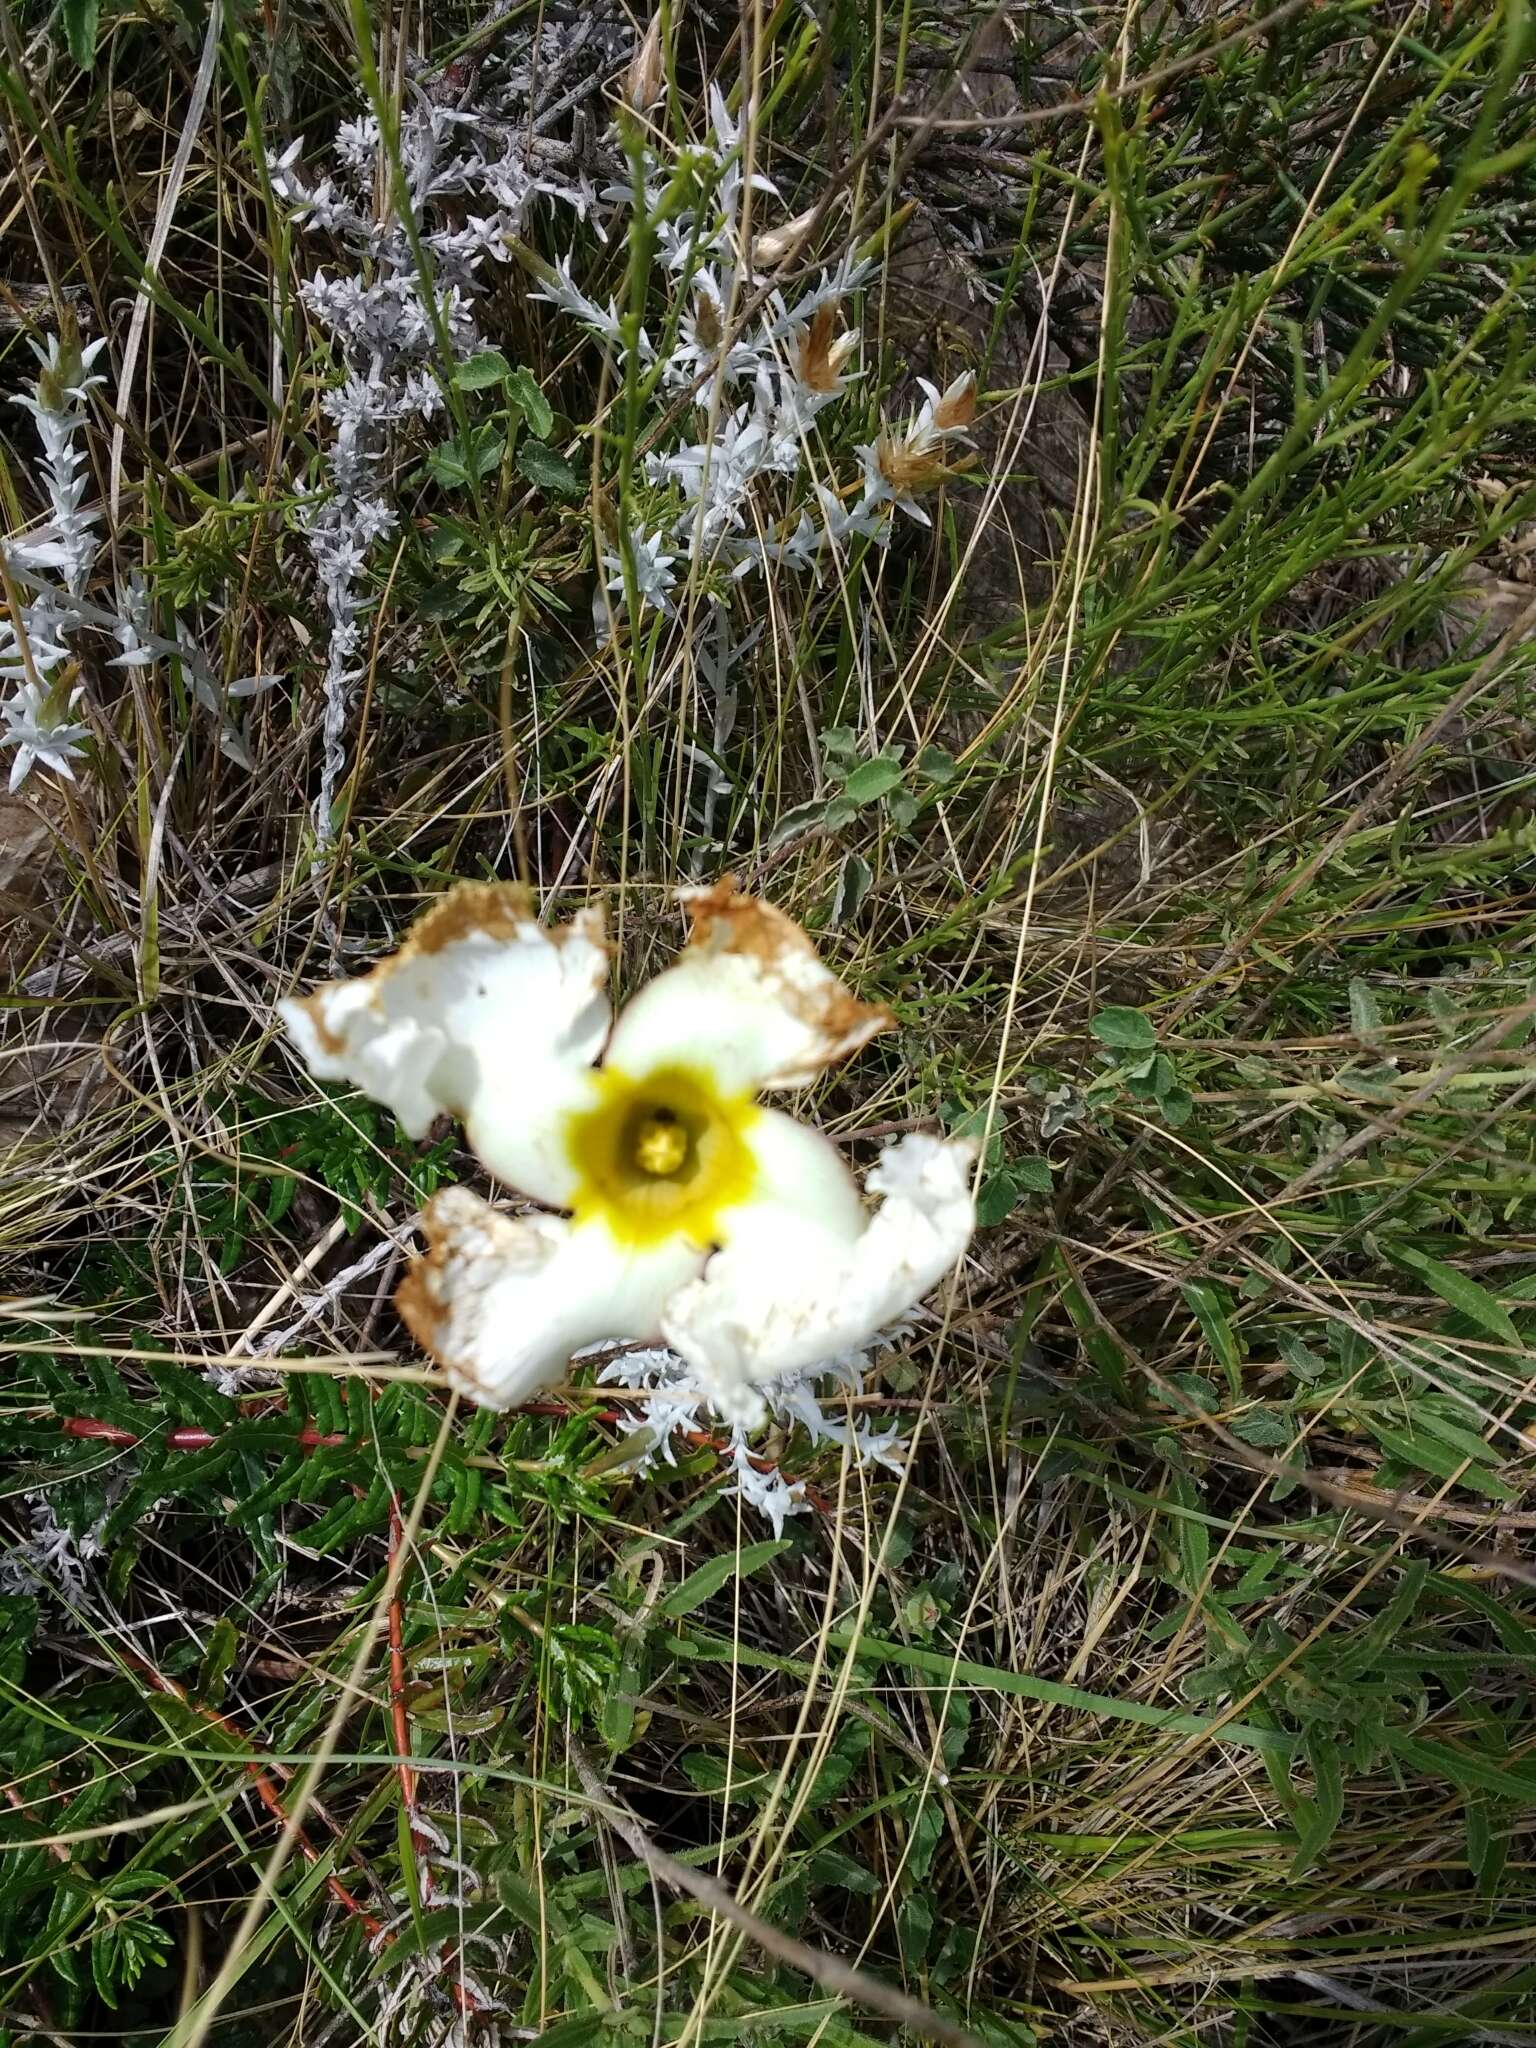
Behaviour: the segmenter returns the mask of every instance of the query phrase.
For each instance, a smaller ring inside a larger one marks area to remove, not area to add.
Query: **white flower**
[[[308,194],[298,167],[304,140],[302,135],[294,139],[281,153],[269,151],[267,155],[268,175],[275,193],[289,203],[302,203]]]
[[[886,1200],[871,1217],[838,1151],[819,1133],[755,1101],[760,1090],[804,1086],[886,1026],[889,1013],[858,1002],[821,962],[799,926],[730,884],[684,892],[694,927],[684,954],[611,1020],[601,913],[589,909],[555,931],[537,924],[527,894],[508,885],[462,884],[419,922],[400,951],[365,975],[281,1004],[282,1017],[315,1075],[352,1082],[392,1108],[409,1136],[422,1137],[441,1111],[457,1115],[484,1166],[524,1196],[568,1213],[507,1217],[462,1186],[439,1191],[424,1214],[428,1250],[398,1296],[402,1317],[459,1389],[486,1406],[505,1409],[562,1375],[574,1351],[603,1340],[664,1341],[686,1362],[700,1391],[726,1419],[750,1426],[764,1414],[763,1384],[858,1345],[929,1290],[963,1253],[973,1228],[972,1143],[911,1136],[889,1149],[868,1182]]]
[[[884,451],[887,444],[883,437],[877,441],[855,446],[863,466],[864,486],[859,510],[867,520],[884,504],[897,504],[920,525],[931,526],[930,517],[905,491],[893,483],[888,475]]]
[[[675,555],[662,552],[662,535],[660,529],[647,538],[632,535],[631,542],[636,593],[642,608],[648,604],[662,611],[670,609],[666,595],[676,582],[672,572]],[[621,555],[605,551],[604,564],[609,571],[608,592],[623,593],[625,586],[624,566]]]
[[[76,780],[71,762],[80,755],[83,743],[90,738],[90,727],[70,720],[68,715],[83,694],[83,686],[77,683],[65,693],[59,686],[42,685],[24,678],[0,708],[5,727],[0,743],[17,749],[9,777],[9,790],[13,794],[22,786],[33,766],[39,763],[70,781]]]
[[[823,273],[817,285],[788,308],[779,293],[774,294],[776,317],[766,329],[766,339],[772,342],[780,341],[810,321],[821,308],[845,300],[864,285],[874,273],[876,266],[871,260],[855,260],[850,250],[833,271]]]
[[[90,467],[76,439],[86,423],[84,405],[88,392],[106,381],[90,367],[106,345],[104,338],[83,347],[50,333],[45,344],[31,344],[41,366],[33,392],[16,395],[13,401],[32,414],[43,449],[42,481],[51,505],[51,519],[30,537],[9,545],[6,555],[13,566],[60,570],[70,595],[80,596],[100,545],[92,529],[97,515],[81,510]]]
[[[622,341],[622,332],[617,314],[611,302],[606,310],[579,290],[572,277],[570,255],[564,255],[557,260],[553,275],[544,281],[543,288],[529,293],[531,299],[545,301],[579,319],[604,341],[617,346]]]
[[[783,404],[792,417],[787,424],[798,430],[809,423],[817,411],[840,395],[848,383],[846,367],[860,340],[857,328],[834,334],[837,302],[825,302],[804,325],[794,330],[789,338],[790,358],[783,379]]]
[[[58,1520],[47,1491],[31,1491],[26,1495],[32,1527],[30,1536],[0,1548],[0,1595],[48,1597],[69,1610],[83,1605],[93,1573],[87,1569],[103,1556],[100,1534],[104,1518],[78,1535]],[[126,1480],[108,1483],[109,1497],[120,1495]]]
[[[382,136],[377,119],[370,113],[340,124],[335,135],[335,151],[342,162],[355,171],[372,172]]]
[[[924,378],[918,380],[925,394],[924,403],[899,435],[888,431],[857,450],[863,461],[865,481],[862,509],[866,514],[888,501],[924,526],[932,525],[928,515],[915,501],[913,493],[959,473],[959,469],[946,464],[946,443],[963,440],[975,411],[975,390],[973,377],[968,372],[955,379],[942,394]]]
[[[129,572],[120,592],[118,617],[114,630],[121,652],[107,663],[109,667],[140,668],[152,665],[157,657],[149,642],[153,633],[152,603],[147,583],[138,569]]]
[[[23,608],[20,631],[10,617],[0,617],[0,675],[12,678],[30,678],[35,672],[45,674],[71,658],[69,635],[83,622],[78,602],[54,589],[40,587],[37,596]]]
[[[964,438],[975,412],[975,382],[971,372],[963,372],[942,393],[929,380],[919,377],[917,381],[924,394],[924,401],[904,438],[911,453],[933,455],[946,441]]]
[[[751,1451],[743,1431],[738,1427],[733,1432],[729,1458],[737,1483],[723,1490],[726,1499],[737,1495],[769,1521],[776,1538],[782,1538],[785,1519],[790,1515],[809,1512],[804,1481],[788,1481],[777,1466],[762,1464]]]

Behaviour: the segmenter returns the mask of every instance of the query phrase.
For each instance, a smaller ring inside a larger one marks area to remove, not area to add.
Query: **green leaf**
[[[83,69],[91,69],[95,59],[100,13],[100,0],[63,0],[62,11],[68,47],[72,58]]]
[[[699,1750],[686,1753],[680,1760],[683,1771],[696,1789],[707,1794],[723,1793],[729,1781],[735,1790],[740,1784],[740,1773],[732,1774],[730,1758],[709,1750]]]
[[[1368,1427],[1382,1448],[1405,1465],[1444,1480],[1454,1479],[1462,1486],[1499,1501],[1513,1501],[1517,1496],[1512,1489],[1480,1463],[1469,1460],[1465,1452],[1447,1445],[1434,1436],[1392,1428],[1372,1418],[1368,1418]]]
[[[1482,1464],[1497,1466],[1501,1461],[1499,1452],[1470,1426],[1470,1419],[1462,1421],[1443,1412],[1431,1398],[1415,1404],[1414,1422],[1460,1453]]]
[[[865,1896],[870,1895],[881,1889],[880,1880],[864,1865],[834,1849],[816,1850],[808,1859],[807,1874],[815,1884],[834,1887]]]
[[[461,390],[477,391],[497,383],[511,374],[510,365],[498,349],[486,349],[456,365],[454,371],[454,381]]]
[[[1491,1803],[1485,1798],[1473,1793],[1466,1800],[1466,1823],[1468,1863],[1480,1894],[1485,1897],[1496,1897],[1510,1844],[1510,1831],[1497,1827]]]
[[[1170,1497],[1179,1507],[1192,1511],[1178,1517],[1176,1529],[1183,1586],[1193,1599],[1205,1590],[1210,1564],[1210,1535],[1201,1511],[1201,1497],[1188,1475],[1175,1473],[1170,1478]]]
[[[1061,1300],[1078,1334],[1083,1350],[1102,1374],[1117,1398],[1128,1404],[1133,1402],[1130,1361],[1113,1332],[1095,1313],[1094,1305],[1057,1255],[1055,1268],[1061,1287]]]
[[[953,780],[958,772],[958,765],[952,755],[942,747],[933,745],[922,748],[916,759],[917,770],[924,778],[936,784],[946,785]]]
[[[1186,1396],[1193,1405],[1204,1413],[1214,1413],[1221,1407],[1221,1398],[1213,1382],[1203,1374],[1185,1372],[1172,1375],[1170,1383]]]
[[[1240,1350],[1237,1338],[1228,1319],[1224,1291],[1203,1279],[1182,1283],[1181,1291],[1227,1376],[1235,1399],[1240,1395]]]
[[[1037,2048],[1039,2037],[1036,2031],[1023,2022],[1008,2020],[983,2012],[971,2010],[964,2016],[970,2028],[988,2048]]]
[[[1124,1007],[1109,1007],[1099,1012],[1090,1025],[1091,1032],[1100,1042],[1110,1049],[1137,1052],[1151,1051],[1156,1046],[1156,1032],[1150,1020],[1141,1011]]]
[[[1418,1251],[1398,1249],[1397,1259],[1418,1273],[1439,1297],[1488,1333],[1518,1348],[1521,1341],[1515,1325],[1508,1313],[1482,1285],[1456,1269]]]
[[[1158,1107],[1166,1123],[1173,1128],[1180,1128],[1190,1120],[1194,1110],[1193,1096],[1181,1086],[1176,1085],[1164,1091],[1158,1098]]]
[[[872,885],[873,873],[868,861],[858,854],[851,852],[845,856],[840,871],[831,914],[831,923],[841,925],[855,916],[865,900]]]
[[[1278,1348],[1296,1377],[1308,1382],[1322,1377],[1327,1371],[1327,1362],[1291,1332],[1281,1332],[1278,1341]]]
[[[628,1638],[616,1676],[614,1688],[605,1695],[600,1716],[600,1724],[604,1739],[616,1754],[628,1748],[634,1737],[636,1695],[643,1690],[642,1666],[643,1643],[633,1635]]]
[[[507,373],[507,387],[509,399],[523,415],[532,434],[541,442],[546,441],[554,426],[554,413],[537,382],[526,368],[520,367]]]
[[[1052,1168],[1048,1160],[1039,1156],[1027,1155],[1012,1162],[1010,1168],[1012,1179],[1020,1192],[1025,1193],[1048,1195],[1053,1192]]]
[[[1006,1169],[987,1175],[976,1199],[976,1223],[983,1228],[994,1227],[1008,1216],[1017,1204],[1019,1189],[1010,1171]]]
[[[810,833],[828,826],[834,803],[841,800],[814,799],[795,806],[781,814],[768,839],[769,850],[776,849]]]
[[[898,1940],[904,1964],[911,1971],[918,1971],[925,1961],[934,1925],[933,1905],[927,1892],[919,1891],[910,1894],[902,1903],[897,1919]]]
[[[1175,1079],[1174,1068],[1165,1055],[1154,1050],[1140,1057],[1134,1057],[1125,1063],[1125,1071],[1133,1095],[1140,1099],[1151,1099],[1174,1085]]]
[[[212,1627],[202,1661],[196,1691],[199,1701],[215,1706],[223,1696],[226,1680],[239,1648],[239,1634],[229,1617],[221,1617]]]
[[[1336,1830],[1343,1812],[1343,1777],[1337,1746],[1330,1729],[1313,1723],[1304,1740],[1304,1754],[1314,1776],[1314,1798],[1300,1802],[1297,1812],[1298,1847],[1292,1866],[1292,1877],[1300,1875],[1321,1855]]]
[[[1357,977],[1351,979],[1348,990],[1351,1021],[1356,1035],[1370,1041],[1380,1030],[1383,1022],[1380,1007],[1375,995],[1367,983]]]
[[[516,456],[517,466],[524,477],[539,488],[559,497],[575,499],[582,495],[585,488],[582,478],[564,457],[538,439],[525,439],[519,443]]]
[[[837,1648],[856,1647],[856,1654],[937,1676],[948,1686],[966,1686],[1013,1695],[1098,1716],[1154,1727],[1168,1734],[1197,1734],[1227,1743],[1288,1756],[1295,1746],[1294,1739],[1283,1731],[1233,1722],[1213,1723],[1210,1718],[1097,1694],[1029,1673],[978,1664],[956,1656],[953,1652],[920,1648],[853,1631],[841,1623],[830,1630],[829,1639]],[[722,1644],[720,1661],[750,1662],[733,1640]]]
[[[427,469],[437,484],[448,489],[465,488],[472,480],[485,476],[499,465],[505,448],[505,437],[500,432],[490,429],[472,434],[467,450],[463,441],[456,437],[429,451],[426,460]]]
[[[579,2015],[558,2022],[541,2030],[537,2037],[541,2048],[589,2048],[589,2044],[598,2041],[607,2030],[609,2016],[600,2012]]]
[[[745,1578],[784,1553],[791,1545],[788,1539],[766,1539],[710,1559],[683,1579],[659,1604],[659,1612],[672,1619],[695,1610],[738,1575]]]
[[[1460,1746],[1412,1735],[1402,1730],[1388,1730],[1387,1746],[1391,1753],[1415,1771],[1449,1780],[1463,1791],[1486,1791],[1528,1810],[1536,1801],[1536,1776]]]
[[[885,755],[859,764],[848,776],[845,785],[845,793],[853,802],[863,805],[876,801],[896,788],[902,780],[903,768],[900,762]]]
[[[1258,1408],[1234,1421],[1232,1425],[1233,1434],[1244,1442],[1261,1449],[1274,1449],[1288,1446],[1295,1434],[1295,1427],[1287,1412],[1265,1406]]]

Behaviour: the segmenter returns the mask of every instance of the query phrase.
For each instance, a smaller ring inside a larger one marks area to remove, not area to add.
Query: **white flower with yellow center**
[[[974,1226],[971,1143],[910,1135],[888,1149],[866,1183],[884,1202],[871,1215],[838,1152],[822,1134],[757,1101],[759,1091],[804,1086],[891,1022],[888,1011],[858,1002],[823,964],[797,924],[727,883],[685,893],[693,924],[688,947],[613,1020],[605,991],[609,965],[600,910],[586,909],[561,929],[539,925],[526,892],[508,884],[460,884],[416,924],[400,951],[357,979],[334,982],[278,1007],[314,1075],[353,1083],[392,1109],[407,1134],[420,1139],[443,1111],[459,1118],[482,1164],[511,1189],[562,1214],[507,1216],[462,1186],[440,1190],[424,1212],[427,1247],[397,1295],[403,1319],[460,1390],[486,1407],[509,1408],[563,1375],[573,1353],[600,1340],[664,1341],[687,1362],[702,1393],[726,1419],[751,1425],[763,1416],[762,1384],[855,1348],[926,1293],[962,1255]]]

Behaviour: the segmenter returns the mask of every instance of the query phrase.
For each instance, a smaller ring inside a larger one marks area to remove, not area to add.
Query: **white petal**
[[[832,1063],[849,1055],[893,1021],[887,1009],[861,1004],[823,964],[800,926],[756,898],[738,894],[729,879],[710,889],[683,892],[693,924],[690,942],[676,964],[650,982],[620,1014],[605,1057],[606,1063],[635,1078],[671,1065],[704,1067],[724,1094],[805,1085]]]
[[[705,1256],[677,1238],[643,1250],[621,1247],[601,1222],[578,1225],[550,1216],[507,1217],[464,1187],[453,1186],[434,1195],[423,1214],[429,1252],[413,1266],[396,1295],[397,1307],[414,1337],[444,1367],[456,1389],[482,1406],[505,1410],[564,1377],[573,1352],[604,1339],[653,1341],[659,1336],[661,1310],[667,1298],[699,1273]]]
[[[856,1182],[840,1152],[821,1132],[777,1110],[760,1108],[745,1133],[756,1166],[756,1182],[751,1199],[717,1215],[720,1242],[747,1254],[760,1245],[765,1256],[781,1260],[787,1257],[818,1259],[840,1246],[853,1246],[864,1234],[870,1222]]]
[[[730,1242],[712,1258],[702,1278],[685,1286],[667,1303],[661,1319],[663,1336],[688,1362],[711,1401],[725,1418],[751,1425],[761,1420],[765,1408],[759,1387],[780,1374],[807,1368],[862,1344],[926,1293],[962,1255],[975,1225],[970,1180],[977,1149],[972,1141],[944,1141],[914,1134],[888,1149],[866,1183],[886,1200],[851,1244],[828,1231],[819,1241],[777,1203],[764,1203],[759,1216],[733,1230]]]
[[[564,1206],[577,1181],[563,1148],[564,1117],[593,1095],[592,1065],[601,1049],[611,1015],[603,989],[608,970],[600,910],[583,910],[566,926],[554,930],[537,923],[527,893],[512,885],[463,883],[419,919],[400,949],[362,977],[326,984],[304,999],[280,1002],[278,1011],[312,1072],[320,1078],[349,1081],[393,1110],[408,1137],[420,1138],[443,1111],[462,1117],[471,1145],[491,1173],[533,1199]]]

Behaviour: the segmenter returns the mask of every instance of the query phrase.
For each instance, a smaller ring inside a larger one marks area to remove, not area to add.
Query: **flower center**
[[[750,1196],[758,1171],[748,1135],[759,1113],[750,1096],[722,1097],[706,1075],[675,1066],[635,1078],[608,1067],[596,1074],[597,1100],[593,1106],[569,1115],[565,1129],[566,1150],[579,1178],[571,1206],[577,1223],[601,1219],[620,1242],[647,1247],[679,1235],[702,1250],[718,1240],[718,1213]]]
[[[663,1105],[644,1114],[636,1127],[632,1147],[634,1160],[641,1172],[658,1178],[674,1176],[683,1168],[687,1160],[689,1145],[687,1133],[674,1111]]]

